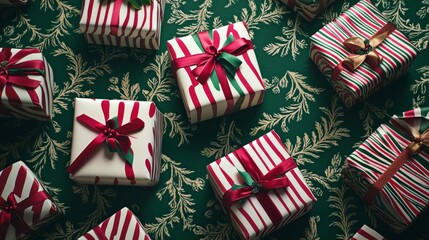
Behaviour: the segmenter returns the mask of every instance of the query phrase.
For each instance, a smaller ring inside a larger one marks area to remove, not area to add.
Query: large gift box
[[[299,14],[308,21],[312,21],[318,14],[326,9],[326,7],[333,3],[336,0],[280,0],[284,3],[291,9],[298,12],[298,14]]]
[[[0,116],[12,116],[27,119],[50,120],[51,118],[53,95],[53,83],[54,79],[52,70],[50,66],[39,50],[34,48],[21,49],[5,48],[0,48]]]
[[[146,234],[142,225],[138,219],[128,208],[125,207],[120,210],[87,233],[77,240],[92,240],[96,239],[101,240],[115,239],[122,240],[150,240],[150,237]]]
[[[81,31],[85,36],[89,44],[97,44],[151,49],[159,49],[161,29],[165,1],[163,0],[87,0],[83,0],[81,17],[79,22]]]
[[[343,171],[346,181],[371,207],[379,217],[391,226],[397,233],[405,230],[423,212],[428,209],[429,201],[429,108],[419,108],[405,112],[399,116],[393,116],[388,123],[383,124],[356,150],[347,158]]]
[[[62,213],[56,205],[49,194],[31,170],[21,161],[19,161],[0,171],[0,239],[22,239],[26,238],[33,232],[54,219]]]
[[[202,121],[256,105],[262,102],[265,90],[255,53],[246,26],[244,22],[238,22],[206,32],[202,32],[195,35],[172,39],[167,42],[173,73],[175,74],[188,117],[191,123]]]
[[[371,228],[366,225],[365,225],[360,229],[358,231],[350,240],[385,240],[385,238],[377,232]]]
[[[280,138],[274,130],[270,132],[228,155],[208,165],[208,177],[216,196],[229,216],[233,225],[244,239],[258,239],[294,220],[306,213],[311,209],[316,200],[306,183],[301,172],[296,165],[295,161],[291,158]]]
[[[406,72],[417,55],[417,50],[407,38],[402,33],[397,30],[395,26],[387,20],[369,0],[362,0],[321,29],[311,36],[310,56],[320,70],[328,79],[330,83],[348,108],[354,105],[354,104],[363,100],[381,88],[387,85]]]
[[[164,123],[162,113],[158,110],[153,102],[130,101],[124,100],[106,100],[75,98],[75,115],[73,127],[73,136],[70,165],[67,169],[72,179],[80,183],[115,185],[153,186],[158,182],[160,173],[161,149]]]

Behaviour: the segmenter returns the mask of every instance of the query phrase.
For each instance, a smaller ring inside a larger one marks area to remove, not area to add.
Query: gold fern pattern
[[[311,216],[309,219],[309,227],[305,230],[304,237],[301,237],[300,240],[320,240],[320,238],[318,235],[317,223],[320,221],[320,217],[318,216]]]
[[[304,113],[308,114],[310,113],[309,106],[309,102],[315,102],[315,94],[320,94],[325,89],[318,88],[308,85],[305,81],[307,77],[297,72],[287,71],[282,78],[273,77],[272,81],[266,80],[264,82],[267,89],[271,89],[274,94],[279,94],[281,90],[286,88],[290,85],[289,91],[286,93],[285,100],[293,100],[293,103],[285,107],[281,107],[279,113],[270,114],[268,113],[263,113],[263,119],[258,120],[258,127],[252,128],[250,134],[255,135],[260,131],[264,131],[273,128],[279,124],[283,132],[288,132],[287,124],[294,120],[301,121]]]
[[[214,157],[216,160],[232,152],[238,148],[241,143],[241,138],[242,134],[240,129],[236,127],[234,120],[227,126],[226,122],[227,121],[223,120],[220,126],[220,130],[217,134],[216,141],[210,141],[210,147],[205,148],[201,151],[201,155],[207,157]]]

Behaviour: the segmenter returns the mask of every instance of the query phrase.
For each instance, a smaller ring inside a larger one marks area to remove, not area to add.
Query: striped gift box
[[[246,152],[258,170],[260,175],[265,175],[286,161],[294,166],[285,173],[279,173],[279,175],[286,178],[289,186],[263,191],[256,194],[252,194],[247,198],[242,201],[237,201],[229,207],[223,205],[224,209],[230,217],[232,224],[242,237],[246,239],[259,239],[277,229],[298,218],[308,212],[312,207],[316,200],[306,183],[301,172],[296,166],[294,161],[290,156],[280,138],[275,131],[272,131],[246,145],[240,149],[208,165],[208,177],[216,196],[222,204],[224,201],[224,196],[238,185],[242,185],[244,181],[242,175],[238,172],[245,170],[236,153],[240,151]],[[273,221],[271,216],[272,212],[277,212],[281,216],[279,221]],[[265,196],[266,202],[261,202],[257,194]],[[270,210],[267,207],[267,203],[275,207]]]
[[[365,225],[350,239],[353,240],[385,240],[385,238],[374,230],[369,227],[366,225]]]
[[[323,11],[331,4],[336,0],[280,0],[284,3],[291,9],[297,12],[305,19],[308,21],[312,21],[317,15]]]
[[[343,173],[345,176],[345,181],[363,198],[374,184],[399,157],[401,153],[408,151],[408,146],[413,143],[415,138],[411,132],[416,131],[422,133],[429,128],[429,109],[418,108],[403,113],[401,116],[393,116],[388,123],[382,125],[356,150],[347,158]],[[373,201],[371,206],[379,218],[383,220],[391,226],[395,232],[400,232],[406,229],[429,206],[429,157],[428,148],[423,148],[420,152],[406,159],[407,160],[382,188]]]
[[[144,129],[128,134],[134,156],[132,164],[128,164],[124,158],[117,152],[111,152],[104,142],[99,145],[85,160],[84,164],[73,174],[69,175],[72,179],[80,183],[110,185],[123,185],[152,186],[158,183],[160,172],[161,150],[164,124],[163,119],[163,114],[158,110],[153,102],[149,102],[118,100],[107,100],[76,98],[75,103],[75,115],[73,127],[73,137],[71,153],[71,160],[70,164],[72,165],[85,149],[102,133],[89,129],[88,127],[77,121],[78,116],[85,114],[104,125],[108,120],[117,117],[120,127],[137,118],[142,120],[144,124]]]
[[[128,208],[124,207],[119,211],[109,218],[104,221],[93,229],[78,239],[79,240],[105,240],[109,239],[128,240],[150,240],[150,236],[146,234],[142,225],[138,219]]]
[[[46,190],[31,170],[21,161],[19,161],[0,171],[0,191],[1,195],[0,204],[0,222],[10,214],[11,216],[9,225],[0,224],[0,239],[22,239],[28,237],[32,231],[36,230],[50,222],[60,215],[60,210],[55,204]],[[14,209],[13,211],[8,211],[8,207]],[[12,204],[13,201],[17,204]]]
[[[161,24],[162,24],[165,0],[154,0],[152,4],[143,6],[139,11],[135,9],[125,0],[104,1],[102,0],[83,0],[81,17],[79,22],[80,30],[85,36],[89,44],[111,45],[116,46],[152,49],[159,49],[160,45]]]
[[[214,70],[206,83],[199,83],[197,78],[193,72],[197,64],[191,66],[179,68],[175,71],[174,70],[178,84],[188,117],[191,123],[202,121],[221,116],[226,114],[260,104],[262,102],[265,90],[253,46],[242,54],[236,57],[242,62],[233,78],[229,76],[226,82],[225,87],[219,86],[220,78]],[[172,62],[180,58],[195,56],[204,53],[204,49],[200,45],[198,39],[198,34],[195,35],[172,39],[167,42],[168,49]],[[213,48],[219,50],[223,47],[229,37],[236,39],[243,38],[250,42],[250,37],[246,26],[244,22],[239,22],[215,29],[209,32]],[[227,89],[232,92],[228,97]]]
[[[373,68],[366,62],[362,63],[355,71],[342,70],[337,77],[332,77],[336,68],[338,68],[351,53],[344,45],[345,40],[354,36],[363,39],[369,39],[388,24],[387,20],[369,0],[362,0],[344,13],[311,36],[310,57],[322,72],[329,80],[334,89],[348,108],[366,98],[379,89],[387,85],[406,72],[417,55],[417,50],[403,34],[397,30],[393,30],[378,46],[374,48],[376,53],[384,59],[378,67]]]
[[[53,84],[54,78],[52,69],[40,51],[34,48],[21,49],[5,48],[0,48],[0,116],[11,116],[26,119],[51,120],[53,96]],[[31,70],[29,66],[38,66],[36,71]]]

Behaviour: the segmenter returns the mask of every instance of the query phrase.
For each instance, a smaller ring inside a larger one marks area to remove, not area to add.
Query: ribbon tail
[[[117,132],[121,134],[128,134],[139,131],[143,129],[145,125],[144,121],[139,118],[135,118],[126,124],[121,126],[116,129]]]
[[[0,213],[0,239],[6,239],[6,234],[11,223],[11,213],[5,212],[7,211],[3,211],[1,212]]]
[[[73,175],[84,165],[89,157],[95,150],[98,147],[105,141],[105,137],[101,132],[97,137],[92,140],[88,145],[71,164],[67,169],[67,172]]]
[[[250,197],[252,193],[251,192],[251,188],[247,186],[239,189],[233,190],[230,189],[229,191],[225,192],[222,198],[222,205],[228,207],[225,210],[229,211],[229,207],[230,207],[237,201]]]

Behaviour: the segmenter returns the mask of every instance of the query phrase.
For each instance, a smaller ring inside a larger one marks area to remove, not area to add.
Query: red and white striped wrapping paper
[[[16,212],[32,230],[36,230],[54,219],[62,213],[50,197],[43,186],[31,170],[21,161],[19,161],[7,167],[0,172],[0,189],[1,197],[6,200],[11,193],[14,193],[17,204],[27,199],[38,192],[45,192],[48,198],[41,202],[25,209],[21,212]],[[22,239],[27,237],[30,235],[18,231],[11,223],[8,228],[6,235],[6,239]],[[4,210],[0,210],[1,213]]]
[[[82,5],[82,11],[80,21],[80,29],[90,44],[95,44],[152,49],[159,49],[160,44],[161,28],[164,10],[165,0],[154,0],[151,5],[143,5],[140,10],[136,10],[125,0],[113,0],[109,1],[97,0],[83,0]],[[114,6],[117,1],[121,3],[120,8],[119,21],[119,25],[117,33],[112,32],[112,27],[111,23],[113,15]]]
[[[129,138],[131,141],[131,147],[134,153],[134,159],[131,170],[125,166],[126,161],[116,152],[110,152],[104,143],[95,151],[87,161],[71,178],[79,183],[109,185],[123,185],[152,186],[158,183],[160,172],[161,152],[163,131],[164,125],[163,118],[163,114],[158,110],[153,102],[118,100],[107,100],[76,98],[75,103],[75,115],[73,127],[73,137],[71,153],[71,164],[77,157],[98,134],[77,121],[75,117],[85,114],[101,123],[105,123],[103,111],[107,111],[110,118],[117,117],[122,119],[124,124],[130,121],[131,118],[137,117],[144,121],[144,128],[140,131],[131,134]],[[102,108],[102,102],[109,102],[106,108]]]
[[[385,80],[365,62],[357,69],[353,73],[346,69],[342,71],[337,79],[331,79],[334,68],[338,65],[351,53],[344,47],[343,42],[350,37],[355,36],[368,39],[384,26],[388,21],[369,0],[362,0],[310,37],[311,41],[310,52],[310,56],[320,70],[327,78],[347,107],[350,107],[366,98],[379,89],[387,85],[406,72],[417,55],[417,50],[407,38],[398,30],[394,30],[375,50],[383,59],[379,67],[385,76]]]
[[[371,228],[366,225],[365,225],[350,239],[353,240],[385,240],[385,238],[377,232]]]
[[[104,221],[95,228],[98,228],[90,231],[77,240],[101,240],[100,236],[96,234],[101,234],[107,238],[105,239],[126,240],[150,240],[150,236],[146,234],[142,225],[138,219],[128,208],[124,207],[109,218]]]
[[[229,213],[232,224],[244,239],[259,239],[277,229],[298,218],[308,212],[316,201],[316,199],[307,185],[300,170],[297,167],[285,173],[291,185],[286,188],[277,188],[266,193],[276,206],[281,213],[283,217],[282,221],[275,223],[270,220],[267,213],[261,204],[254,195],[251,196],[242,203],[237,202],[229,208]],[[271,131],[263,136],[251,142],[243,147],[250,155],[263,174],[265,174],[281,162],[289,158],[290,156],[280,138],[275,131]],[[232,152],[226,156],[208,165],[208,177],[217,198],[220,200],[227,191],[235,184],[242,184],[244,181],[239,173],[237,169],[244,170],[244,168]]]
[[[18,62],[19,63],[35,60],[42,60],[45,64],[45,72],[44,76],[40,75],[26,75],[24,76],[30,79],[35,80],[40,82],[40,86],[32,90],[8,84],[2,90],[0,99],[4,109],[0,109],[0,116],[11,116],[26,119],[50,120],[52,116],[53,88],[54,75],[51,67],[44,57],[41,52],[37,50],[37,53],[33,53],[28,55]],[[7,88],[12,88],[20,100],[15,100],[8,97],[8,93]],[[11,49],[12,57],[22,49]],[[35,97],[35,101],[32,100],[31,96]],[[2,51],[1,47],[0,51]]]
[[[297,12],[305,19],[308,21],[312,21],[319,13],[323,11],[331,4],[336,0],[280,0],[284,3],[291,9]]]
[[[196,66],[192,66],[178,69],[175,73],[177,81],[189,120],[192,123],[203,121],[227,114],[228,104],[224,93],[221,89],[217,91],[210,78],[205,85],[198,83],[192,71]],[[245,109],[260,104],[263,100],[265,90],[254,49],[250,49],[242,55],[237,56],[242,62],[235,76],[240,88],[244,93],[244,97],[240,95],[228,81],[233,97],[234,111]],[[183,57],[202,53],[202,51],[195,42],[193,36],[185,36],[187,37],[175,38],[168,41],[167,45],[171,60]],[[237,38],[244,38],[250,40],[247,28],[244,22],[238,22],[212,30],[213,35],[217,36],[219,42],[223,44],[230,34]],[[220,44],[219,49],[224,45]]]
[[[414,128],[420,131],[429,127],[429,108],[418,108],[403,113],[402,116],[393,116],[389,122],[381,125],[367,140],[346,159],[346,163],[343,170],[346,182],[362,197],[374,183],[386,170],[399,155],[413,140],[412,135],[403,130]],[[428,208],[429,204],[429,154],[426,148],[419,153],[413,156],[401,167],[382,189],[377,195],[371,207],[380,218],[392,227],[395,232],[400,232],[406,229],[416,220],[418,216]]]

